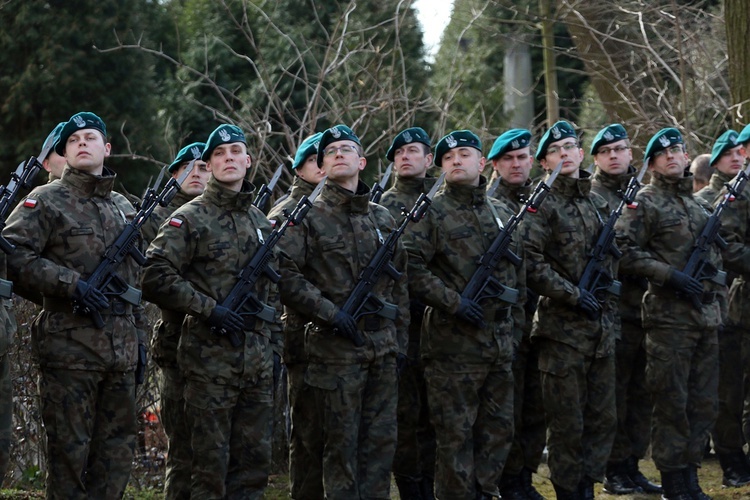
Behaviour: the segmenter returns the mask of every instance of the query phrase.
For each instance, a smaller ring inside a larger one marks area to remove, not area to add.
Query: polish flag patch
[[[275,228],[276,224],[276,219],[270,219],[269,221],[271,225],[272,228]]]
[[[627,205],[627,208],[630,209],[637,209],[638,205],[639,207],[639,202],[635,201]]]
[[[24,201],[23,205],[24,207],[29,208],[35,208],[37,204],[37,200],[36,199],[28,198]]]
[[[175,217],[170,218],[170,219],[168,224],[173,227],[175,227],[180,228],[183,224],[183,220]]]

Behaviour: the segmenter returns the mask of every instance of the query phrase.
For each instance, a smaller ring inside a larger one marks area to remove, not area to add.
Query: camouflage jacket
[[[283,216],[283,210],[286,209],[291,211],[303,196],[309,196],[317,185],[308,182],[295,175],[295,176],[289,191],[275,202],[268,215],[269,219],[279,218],[279,217]]]
[[[12,344],[13,338],[17,330],[15,318],[13,311],[13,304],[12,299],[0,299],[0,357],[8,353]],[[0,278],[5,279],[7,275],[7,261],[6,254],[0,250]]]
[[[409,310],[406,270],[407,257],[400,240],[393,259],[394,267],[404,274],[396,281],[385,275],[381,277],[373,291],[378,298],[398,306],[398,316],[396,322],[376,316],[366,316],[359,320],[359,328],[365,339],[365,345],[357,349],[349,339],[334,335],[330,326],[335,315],[344,304],[358,280],[359,273],[369,264],[379,245],[395,227],[395,221],[386,209],[369,201],[369,189],[361,181],[355,194],[329,180],[301,225],[289,228],[280,244],[283,250],[282,255],[280,290],[283,303],[313,324],[309,325],[304,335],[304,348],[309,360],[316,363],[347,364],[361,363],[389,353],[406,353]]]
[[[710,204],[715,205],[714,203],[719,195],[725,188],[725,184],[731,181],[735,177],[718,171],[715,171],[710,177],[709,184],[695,193],[695,196],[699,197]]]
[[[480,305],[484,310],[486,328],[478,328],[455,317],[460,303],[461,295],[477,268],[477,264],[500,231],[497,216],[503,225],[513,213],[503,204],[486,196],[486,182],[482,176],[478,187],[447,184],[436,196],[424,219],[413,227],[412,231],[405,237],[405,244],[409,253],[409,290],[427,305],[421,337],[421,358],[473,363],[496,361],[498,338],[511,336],[517,342],[521,340],[524,317],[523,307],[526,297],[525,262],[517,268],[504,259],[492,275],[504,285],[519,290],[519,302],[513,306],[498,299],[481,301]],[[516,233],[510,248],[523,260],[523,247]]]
[[[102,176],[95,176],[66,166],[62,179],[37,187],[19,204],[8,218],[3,235],[18,246],[8,258],[9,273],[14,280],[21,280],[30,292],[44,297],[43,311],[32,334],[34,354],[42,367],[103,371],[126,371],[135,369],[138,340],[145,341],[146,322],[141,307],[125,307],[126,315],[114,315],[108,310],[101,312],[106,325],[101,329],[95,328],[89,316],[73,314],[71,300],[79,279],[85,279],[95,270],[106,250],[115,240],[135,213],[133,206],[121,195],[112,191],[116,174],[105,168]],[[117,268],[118,276],[137,289],[140,269],[132,259],[128,258]]]
[[[648,290],[643,297],[642,314],[644,328],[652,327],[682,329],[709,328],[718,327],[721,322],[719,297],[697,310],[686,300],[678,298],[673,288],[664,285],[671,268],[683,269],[692,252],[695,241],[705,225],[711,208],[699,198],[694,197],[692,191],[692,174],[678,179],[666,177],[653,172],[651,183],[641,189],[636,197],[637,206],[626,209],[616,226],[618,244],[624,255],[619,266],[634,275],[646,277],[649,281]],[[708,292],[723,292],[724,287],[709,281],[703,281],[704,289]],[[718,248],[713,248],[709,260],[721,270],[722,264]]]
[[[532,337],[543,337],[567,344],[585,355],[601,357],[612,355],[617,331],[610,301],[606,301],[599,319],[591,320],[576,307],[580,294],[577,286],[607,215],[607,205],[604,199],[591,191],[591,177],[587,172],[581,171],[580,178],[558,176],[546,199],[537,212],[527,214],[524,220],[524,239],[526,246],[528,285],[541,296],[532,329]]]
[[[186,314],[178,349],[178,362],[187,378],[220,385],[242,386],[262,367],[271,362],[271,341],[280,342],[280,327],[275,322],[271,324],[258,320],[246,330],[242,345],[234,348],[227,338],[213,333],[205,322],[217,304],[222,302],[235,285],[238,273],[254,255],[261,243],[259,239],[261,235],[265,239],[271,232],[270,224],[262,213],[252,205],[254,187],[246,181],[240,192],[230,191],[211,177],[204,193],[176,210],[167,223],[163,224],[147,252],[148,261],[144,269],[143,288],[144,298],[164,308]],[[258,280],[255,291],[257,298],[280,312],[277,286],[265,276]],[[271,262],[272,267],[277,266],[275,257]]]
[[[155,239],[161,225],[166,222],[169,217],[175,210],[194,198],[194,196],[190,196],[179,190],[174,197],[166,207],[157,205],[153,212],[141,228],[141,233],[147,245]]]

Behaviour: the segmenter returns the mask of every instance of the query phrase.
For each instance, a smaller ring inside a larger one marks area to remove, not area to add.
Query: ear
[[[359,171],[365,170],[364,169],[367,163],[367,161],[366,157],[362,156],[360,156],[359,161]]]

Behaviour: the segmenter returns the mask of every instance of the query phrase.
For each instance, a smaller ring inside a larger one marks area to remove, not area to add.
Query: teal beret
[[[178,153],[173,162],[169,165],[168,170],[172,174],[182,163],[200,159],[205,148],[206,144],[202,142],[195,142],[183,147]]]
[[[468,130],[457,130],[451,132],[440,139],[435,148],[435,166],[441,166],[442,162],[442,156],[451,149],[463,147],[470,147],[482,151],[482,146],[481,141],[477,135]]]
[[[209,160],[214,149],[220,145],[224,144],[239,143],[247,144],[243,131],[238,126],[227,124],[222,124],[215,129],[210,135],[206,143],[206,146],[202,155],[202,160],[207,161]]]
[[[510,129],[498,137],[494,142],[488,157],[489,161],[500,157],[507,152],[524,148],[529,146],[531,141],[531,132],[525,129]]]
[[[575,131],[569,123],[565,121],[558,121],[549,129],[545,133],[542,137],[538,148],[535,157],[538,160],[543,159],[546,155],[547,150],[550,144],[569,137],[578,139]]]
[[[65,123],[60,132],[60,134],[53,146],[55,151],[59,155],[64,155],[66,142],[71,135],[79,130],[86,129],[94,129],[100,131],[106,139],[107,134],[105,124],[96,114],[89,112],[80,112],[75,114]]]
[[[738,141],[738,133],[733,130],[728,130],[720,136],[714,144],[712,150],[709,165],[713,166],[713,165],[725,151],[736,147],[740,145]]]
[[[347,126],[342,124],[338,124],[328,129],[323,133],[318,147],[317,160],[318,165],[321,166],[323,162],[324,152],[325,148],[331,143],[346,140],[352,141],[361,146],[361,143],[357,135]]]
[[[611,124],[600,130],[595,137],[591,145],[590,154],[595,155],[600,147],[609,144],[623,140],[628,138],[627,132],[623,126],[619,124]]]
[[[56,142],[60,136],[62,130],[66,123],[67,122],[59,122],[55,127],[49,134],[45,140],[42,147],[42,151],[46,150],[51,151]]]
[[[740,133],[737,139],[737,143],[740,144],[744,145],[746,143],[750,141],[750,125],[746,125]]]
[[[431,143],[430,138],[424,129],[417,127],[413,127],[404,130],[397,134],[387,152],[386,157],[389,161],[393,161],[396,150],[407,144],[418,142],[424,144],[429,148],[431,147]]]
[[[294,170],[301,166],[310,155],[317,154],[319,144],[323,134],[319,132],[310,136],[301,143],[296,152],[292,168]]]
[[[653,156],[657,152],[665,149],[677,144],[683,144],[683,139],[681,134],[676,128],[664,128],[655,134],[648,142],[644,155],[644,162]]]

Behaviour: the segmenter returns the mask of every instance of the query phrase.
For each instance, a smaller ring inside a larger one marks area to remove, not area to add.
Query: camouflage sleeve
[[[142,285],[144,299],[164,308],[207,319],[216,305],[216,301],[211,297],[195,289],[189,280],[183,277],[194,257],[195,250],[200,234],[197,228],[190,229],[194,225],[186,215],[182,214],[174,219],[178,222],[164,224],[147,250],[147,261],[144,267]]]
[[[725,268],[736,273],[744,275],[750,274],[750,246],[746,245],[748,218],[747,216],[750,205],[749,200],[745,198],[741,198],[727,204],[722,215],[722,223],[720,227],[720,235],[727,243],[727,247],[722,252],[723,263]],[[717,204],[721,200],[717,199]]]
[[[512,309],[513,327],[513,337],[517,345],[521,342],[526,321],[531,319],[526,317],[527,286],[526,281],[526,272],[527,274],[525,252],[523,245],[517,245],[516,253],[521,259],[521,265],[516,268],[516,274],[517,278],[516,287],[519,292],[519,299],[517,303],[513,305]]]
[[[29,295],[56,297],[72,297],[80,276],[77,271],[58,264],[42,256],[50,234],[56,229],[54,211],[44,196],[32,194],[19,203],[8,218],[3,235],[17,247],[8,258],[9,275],[23,279],[23,288],[29,290]]]
[[[397,243],[396,249],[394,253],[393,262],[394,267],[401,272],[401,276],[394,282],[392,295],[394,302],[398,307],[398,315],[396,320],[397,338],[399,353],[406,355],[408,347],[409,339],[410,309],[408,266],[408,255],[405,248],[403,239],[405,235],[404,233]],[[396,221],[390,216],[388,219],[390,225],[395,227]]]
[[[670,271],[670,266],[656,258],[652,253],[647,250],[651,234],[649,219],[649,212],[654,209],[648,198],[642,197],[640,192],[636,197],[637,203],[634,208],[627,208],[617,222],[615,227],[617,244],[623,254],[618,267],[628,274],[645,277],[657,285],[662,286],[667,279]]]

